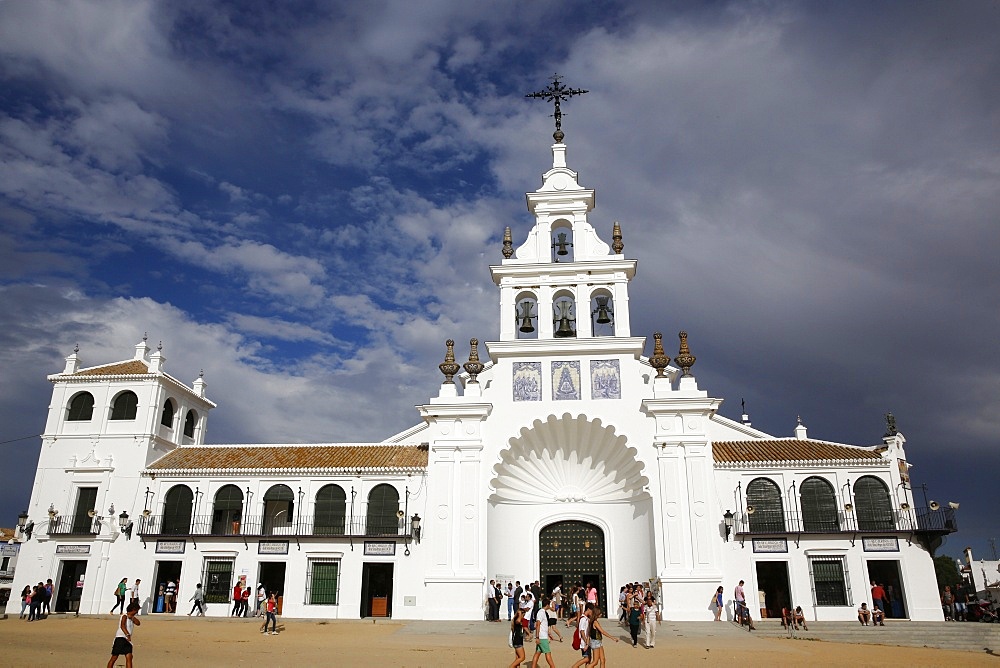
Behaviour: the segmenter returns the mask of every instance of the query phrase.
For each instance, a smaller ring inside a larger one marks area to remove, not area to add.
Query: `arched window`
[[[292,526],[294,522],[294,495],[291,489],[282,483],[270,487],[264,495],[263,535],[272,535],[276,528],[280,530]]]
[[[314,525],[313,534],[318,535],[344,535],[346,520],[346,493],[338,484],[324,485],[317,493],[316,498]]]
[[[216,494],[213,508],[212,535],[239,535],[241,531],[241,526],[243,510],[243,494],[239,487],[230,484],[220,488]]]
[[[392,485],[381,484],[374,487],[368,495],[368,506],[366,518],[366,535],[397,535],[402,520],[396,515],[399,509],[399,496],[397,491]]]
[[[81,392],[73,397],[69,405],[67,421],[88,421],[92,419],[94,403],[94,397],[88,392]]]
[[[781,533],[785,531],[785,527],[782,498],[780,488],[772,481],[765,478],[759,478],[752,481],[747,487],[747,510],[749,521],[749,528],[751,533]]]
[[[534,339],[538,338],[538,328],[539,324],[538,319],[539,312],[537,298],[532,292],[525,292],[518,295],[515,301],[515,320],[516,338],[521,339]]]
[[[129,391],[124,391],[115,398],[112,407],[111,420],[134,420],[136,417],[138,401],[137,395],[133,392]]]
[[[194,437],[195,427],[197,420],[197,415],[194,410],[190,410],[186,413],[184,428],[184,436],[192,438]]]
[[[817,477],[811,477],[802,482],[800,489],[800,497],[803,527],[803,531],[810,532],[830,533],[839,531],[838,505],[833,487],[827,480]]]
[[[556,338],[568,338],[577,336],[577,319],[578,315],[574,298],[571,293],[564,291],[559,291],[554,297],[553,306],[553,336]]]
[[[568,220],[559,220],[552,225],[551,262],[572,262],[574,259],[573,229]]]
[[[174,416],[176,411],[173,400],[168,398],[165,402],[162,411],[160,424],[164,426],[172,428]]]
[[[590,315],[591,319],[593,336],[614,336],[615,332],[614,307],[613,299],[611,293],[605,289],[594,290],[590,300]]]
[[[164,506],[161,533],[168,535],[185,535],[190,533],[191,520],[193,504],[193,494],[189,487],[181,484],[171,487],[164,498]]]
[[[855,510],[859,530],[868,531],[894,530],[895,526],[891,500],[888,487],[881,479],[873,476],[863,476],[857,480],[854,486]]]

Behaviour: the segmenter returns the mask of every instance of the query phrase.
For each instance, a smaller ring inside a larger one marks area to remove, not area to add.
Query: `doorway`
[[[869,579],[869,588],[872,581],[881,584],[886,593],[887,603],[885,612],[887,618],[904,619],[908,617],[905,602],[905,597],[900,574],[899,561],[893,560],[869,560],[867,564]]]
[[[756,566],[758,599],[763,591],[763,599],[759,603],[761,618],[780,618],[782,608],[792,605],[788,576],[787,561],[757,561]],[[748,593],[748,606],[752,608],[752,598]]]
[[[87,560],[63,560],[60,566],[61,570],[55,595],[56,599],[51,607],[56,612],[78,612],[85,576]]]
[[[179,581],[181,573],[182,561],[157,561],[155,571],[152,590],[153,596],[150,607],[150,613],[169,613],[176,612],[176,591],[174,601],[168,604],[165,594],[168,582],[174,582],[179,592]]]
[[[570,585],[578,584],[585,586],[591,582],[598,592],[598,603],[605,617],[618,601],[609,602],[607,592],[604,532],[597,526],[583,521],[565,521],[549,525],[542,529],[539,536],[539,567],[540,581],[545,587],[545,593],[550,594],[556,583],[561,583],[564,595],[568,594]]]
[[[284,562],[261,562],[259,565],[259,572],[258,583],[263,585],[267,596],[275,594],[277,605],[277,614],[282,615],[283,593],[285,581],[286,565]]]
[[[390,563],[363,563],[361,598],[361,617],[391,617],[391,612],[393,581],[393,572],[394,564]]]

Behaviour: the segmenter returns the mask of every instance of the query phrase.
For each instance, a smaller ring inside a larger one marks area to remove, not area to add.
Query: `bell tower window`
[[[197,416],[194,410],[189,410],[186,415],[185,419],[184,430],[183,432],[185,437],[193,438],[194,436],[195,428],[197,420]]]
[[[605,290],[598,290],[593,293],[591,299],[591,317],[592,331],[594,336],[615,336],[614,306],[611,294]]]
[[[565,338],[576,337],[577,334],[575,301],[571,295],[564,293],[556,295],[553,305],[554,315],[553,313],[554,338]]]
[[[82,392],[73,397],[70,403],[67,418],[68,421],[87,421],[91,420],[94,406],[94,397],[88,392]]]
[[[516,337],[519,339],[538,339],[538,304],[537,299],[533,293],[527,292],[519,295],[516,301],[515,316],[515,321],[517,332]]]
[[[573,250],[573,231],[568,221],[564,220],[560,220],[555,222],[552,227],[552,240],[551,247],[552,251],[551,262],[572,262],[574,259]]]
[[[176,410],[172,399],[167,399],[164,404],[161,416],[160,424],[169,428],[173,428],[173,421]]]

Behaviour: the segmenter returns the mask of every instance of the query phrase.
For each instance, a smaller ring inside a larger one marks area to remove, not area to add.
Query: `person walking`
[[[201,583],[197,583],[195,591],[189,600],[194,602],[191,610],[188,614],[188,617],[192,615],[197,608],[200,617],[205,615],[204,608],[205,594]]]
[[[134,585],[131,589],[130,597],[130,605],[133,603],[139,606],[140,592],[140,586],[141,580],[136,578]]]
[[[548,633],[550,637],[554,635],[559,642],[563,642],[563,639],[558,629],[558,612],[555,598],[551,598],[547,604],[543,606],[542,610],[539,613],[540,616],[544,614],[546,616],[548,625]],[[545,596],[542,601],[546,601]]]
[[[43,596],[41,592],[42,587],[42,583],[38,583],[38,585],[32,587],[30,596],[29,597],[29,614],[27,620],[28,622],[35,621],[39,618],[39,612]]]
[[[655,645],[655,641],[657,621],[656,614],[657,608],[652,594],[647,594],[644,604],[642,615],[644,622],[645,644],[646,648],[651,650]]]
[[[515,653],[515,657],[508,668],[519,668],[525,660],[524,643],[522,620],[523,616],[520,608],[518,606],[514,611],[510,626],[510,643]]]
[[[582,658],[573,664],[572,668],[580,668],[585,665],[590,665],[593,657],[590,645],[590,613],[593,608],[589,604],[585,608],[580,611],[578,627],[577,628],[580,640],[580,649]]]
[[[594,606],[591,613],[590,630],[590,647],[592,652],[591,661],[592,664],[606,668],[606,659],[603,644],[605,637],[612,639],[617,643],[620,642],[618,638],[612,635],[607,637],[600,623],[602,612],[599,606]]]
[[[141,622],[137,617],[140,605],[135,600],[129,604],[125,614],[121,615],[119,621],[111,653],[111,657],[106,668],[114,668],[119,656],[125,656],[126,662],[126,668],[131,668],[133,664],[133,634],[134,626],[140,626]]]
[[[270,635],[277,635],[276,626],[276,611],[277,607],[275,594],[272,592],[267,600],[264,623],[261,629],[261,634],[267,634],[267,627],[270,622],[272,631],[271,629]]]
[[[746,622],[750,631],[756,630],[750,616],[749,609],[746,604],[744,588],[744,580],[740,580],[734,592],[734,599],[737,612],[737,618],[741,626]]]
[[[633,648],[637,646],[638,637],[643,617],[641,604],[634,597],[629,600],[629,606],[627,618]]]
[[[723,593],[724,591],[723,586],[719,586],[714,595],[712,601],[715,607],[715,614],[714,621],[718,622],[721,621],[721,617],[724,605],[723,598]]]
[[[235,603],[231,612],[231,617],[239,617],[242,605],[242,585],[237,581],[233,587],[232,598]]]
[[[51,613],[50,607],[51,601],[53,597],[54,587],[53,583],[51,579],[48,578],[44,586],[44,596],[43,603],[45,616],[47,616]]]
[[[115,589],[114,594],[116,598],[116,604],[111,610],[109,614],[115,614],[116,609],[120,610],[120,614],[125,614],[125,600],[128,589],[127,578],[123,578],[118,584]]]
[[[246,587],[242,593],[241,598],[241,616],[245,619],[248,615],[249,603],[251,596],[252,592],[250,587]]]
[[[267,597],[266,590],[263,584],[259,583],[256,594],[256,606],[255,608],[254,617],[265,617],[265,608]]]

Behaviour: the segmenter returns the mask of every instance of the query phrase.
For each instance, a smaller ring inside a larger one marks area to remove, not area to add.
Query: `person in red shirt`
[[[873,605],[873,609],[878,609],[885,612],[885,604],[884,606],[885,593],[884,588],[873,580],[871,582],[871,590]]]
[[[242,606],[242,588],[238,581],[233,588],[233,593],[234,607],[232,611],[231,616],[239,616],[240,610]]]
[[[266,604],[266,614],[263,626],[261,628],[261,634],[267,634],[267,629],[268,623],[271,623],[272,629],[270,633],[272,635],[277,635],[276,626],[276,612],[277,604],[275,594],[271,592]]]

